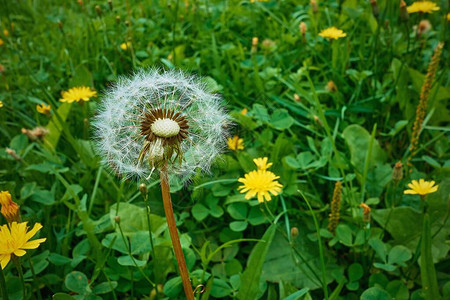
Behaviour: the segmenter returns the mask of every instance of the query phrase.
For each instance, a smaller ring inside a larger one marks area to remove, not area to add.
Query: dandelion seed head
[[[205,85],[199,82],[196,77],[186,75],[180,71],[173,71],[161,72],[155,69],[138,72],[129,78],[121,77],[104,95],[94,122],[96,144],[105,164],[111,167],[114,172],[126,178],[148,178],[152,173],[154,169],[159,167],[159,161],[168,161],[168,172],[187,178],[194,174],[197,170],[208,171],[211,164],[217,156],[226,146],[226,128],[230,125],[230,120],[223,107],[222,99],[217,95],[208,93]]]

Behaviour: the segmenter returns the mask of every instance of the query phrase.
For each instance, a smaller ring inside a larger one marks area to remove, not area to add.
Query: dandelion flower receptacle
[[[46,238],[30,240],[43,226],[37,222],[32,229],[28,231],[29,227],[27,226],[27,222],[18,223],[13,221],[9,226],[5,225],[0,226],[0,264],[2,269],[4,269],[10,261],[13,255],[14,256],[20,257],[26,254],[25,250],[38,248],[40,244],[46,241]]]

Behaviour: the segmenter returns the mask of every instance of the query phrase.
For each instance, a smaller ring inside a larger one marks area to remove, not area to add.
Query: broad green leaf
[[[351,162],[354,167],[361,173],[363,172],[365,162],[368,150],[371,137],[370,133],[365,129],[359,125],[355,124],[351,124],[345,129],[343,133],[344,138],[350,150],[351,156]],[[375,165],[382,164],[386,161],[386,156],[385,152],[381,148],[377,140],[376,139],[373,143],[371,155],[369,163],[369,169],[373,168]]]
[[[392,299],[390,295],[384,290],[380,288],[376,287],[371,287],[363,292],[360,299],[363,300],[390,300]]]
[[[243,273],[241,277],[241,287],[236,297],[241,300],[256,299],[256,296],[259,292],[259,288],[263,266],[268,251],[271,244],[276,231],[276,225],[272,224],[267,230],[261,240],[261,241],[256,244],[251,253],[249,258],[247,267]]]
[[[232,291],[232,289],[230,285],[224,280],[222,279],[214,278],[213,283],[213,285],[211,291],[211,295],[216,298],[223,298],[230,295]]]
[[[54,152],[60,138],[63,126],[55,114],[58,114],[62,122],[65,122],[68,116],[71,109],[72,105],[68,103],[62,103],[57,110],[48,124],[46,129],[50,132],[44,137],[44,146],[50,151]]]
[[[352,281],[357,281],[362,278],[363,274],[364,274],[362,266],[358,263],[354,263],[349,266],[348,271],[349,280]]]
[[[77,271],[73,271],[66,276],[65,280],[65,284],[66,288],[73,292],[74,292],[81,295],[85,295],[86,293],[90,292],[89,286],[88,279],[84,273]]]
[[[196,203],[193,207],[192,210],[192,214],[197,221],[201,221],[205,219],[208,215],[209,213],[209,209],[204,206],[204,205],[200,203]]]
[[[412,257],[411,251],[407,248],[401,245],[397,245],[390,250],[388,258],[388,263],[391,264],[397,264],[401,266],[406,266],[405,263],[407,261]]]
[[[279,130],[284,130],[289,128],[293,125],[294,121],[295,120],[291,117],[286,109],[277,109],[272,113],[270,124],[274,127]]]
[[[181,292],[182,288],[182,280],[180,276],[178,276],[168,280],[165,284],[163,289],[165,296],[167,296],[173,298],[178,298],[177,295]]]

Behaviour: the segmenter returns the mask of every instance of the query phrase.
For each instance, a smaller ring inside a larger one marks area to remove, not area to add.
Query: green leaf
[[[55,253],[50,253],[48,260],[53,264],[57,266],[61,266],[63,265],[68,264],[73,260],[65,256]]]
[[[371,136],[369,132],[365,129],[359,125],[354,124],[348,126],[343,132],[344,138],[350,150],[351,156],[351,162],[354,167],[361,173],[363,172],[365,161],[369,147]],[[369,163],[369,170],[378,164],[383,164],[386,160],[386,155],[379,145],[378,140],[373,141],[371,156]]]
[[[248,224],[248,222],[246,221],[234,221],[230,223],[230,229],[236,232],[240,232],[245,230],[247,228]]]
[[[351,246],[353,245],[352,238],[352,231],[350,227],[344,224],[339,224],[336,229],[336,236],[342,244],[346,245],[347,246]]]
[[[248,205],[245,203],[232,203],[234,204],[230,204],[227,208],[227,210],[231,217],[236,220],[244,220],[247,218],[248,210]]]
[[[73,271],[66,276],[65,280],[65,284],[66,288],[73,292],[78,293],[76,294],[84,295],[90,291],[87,277],[84,273],[77,271]]]
[[[349,280],[352,281],[357,281],[362,278],[363,274],[363,270],[362,266],[358,263],[354,263],[349,266],[348,271]]]
[[[308,288],[304,288],[284,298],[283,300],[297,300],[304,296],[309,290]]]
[[[44,147],[53,152],[54,152],[59,140],[62,131],[63,126],[56,115],[57,113],[60,117],[62,122],[65,122],[71,109],[72,105],[68,103],[62,103],[57,110],[48,124],[46,129],[50,132],[44,137]]]
[[[112,281],[110,282],[104,282],[97,285],[92,289],[92,292],[95,294],[105,294],[110,292],[118,286],[118,284],[116,281]]]
[[[139,231],[148,231],[147,214],[147,209],[144,207],[140,207],[133,204],[127,203],[120,203],[119,210],[117,214],[120,218],[121,226],[123,231],[125,235],[129,234],[133,234]],[[150,221],[152,232],[158,235],[163,232],[166,227],[165,220],[161,217],[152,213],[150,216]],[[115,223],[116,212],[117,208],[117,204],[113,204],[110,208],[110,216],[111,224]],[[118,227],[116,231],[119,231]]]
[[[276,129],[280,130],[284,130],[289,128],[293,125],[294,121],[295,120],[291,117],[286,109],[276,109],[273,113],[271,117],[271,121],[270,124]]]
[[[144,260],[140,260],[133,257],[133,258],[128,255],[124,256],[120,256],[117,261],[118,261],[119,264],[123,266],[128,266],[137,267],[135,266],[142,267],[144,266],[148,263]]]
[[[399,300],[408,300],[409,298],[409,294],[407,286],[401,281],[399,280],[394,280],[390,282],[386,285],[386,290],[394,299]]]
[[[401,245],[397,245],[390,250],[388,258],[388,263],[391,264],[397,264],[402,266],[406,266],[404,262],[408,261],[412,256],[411,251],[407,248]]]
[[[57,293],[52,296],[52,300],[75,300],[75,298],[68,294],[64,293]]]
[[[256,299],[256,297],[259,292],[259,288],[262,270],[264,262],[266,258],[267,253],[271,244],[276,231],[276,225],[272,224],[267,230],[261,240],[261,241],[256,244],[251,253],[249,258],[247,267],[243,273],[241,277],[241,287],[237,295],[237,298],[243,300],[252,299]]]
[[[392,299],[388,293],[384,290],[380,288],[376,287],[373,287],[368,289],[363,292],[360,299],[363,300],[390,300]]]
[[[181,292],[182,288],[182,280],[180,276],[178,276],[168,280],[165,284],[163,289],[165,296],[167,296],[173,298],[177,298],[177,295]]]
[[[213,281],[213,285],[211,291],[211,295],[216,298],[223,298],[230,295],[232,291],[232,289],[230,285],[224,280],[216,278],[214,278]]]
[[[208,208],[207,208],[203,205],[201,203],[197,203],[193,206],[192,210],[192,214],[197,221],[201,221],[205,219],[208,216],[209,212]]]
[[[371,238],[368,243],[375,251],[380,259],[384,262],[386,263],[387,262],[386,258],[387,254],[387,250],[385,244],[378,238]]]

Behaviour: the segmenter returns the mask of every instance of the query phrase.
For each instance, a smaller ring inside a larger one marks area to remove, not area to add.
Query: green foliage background
[[[447,1],[439,1],[440,10],[431,14],[411,14],[408,21],[400,20],[399,1],[378,0],[379,15],[375,18],[369,1],[320,1],[316,14],[308,1],[182,1],[168,0],[138,1],[2,1],[0,13],[1,38],[0,55],[0,102],[0,190],[9,190],[21,208],[22,218],[32,224],[39,221],[44,227],[39,234],[48,240],[22,259],[27,297],[37,299],[117,299],[183,299],[181,281],[172,252],[157,181],[147,182],[151,229],[147,224],[147,208],[135,182],[121,181],[98,163],[90,123],[104,90],[121,76],[142,68],[177,68],[202,76],[211,92],[222,94],[236,125],[232,131],[244,139],[245,150],[224,152],[210,174],[198,174],[188,185],[172,177],[171,188],[182,243],[194,288],[202,283],[206,292],[196,295],[200,299],[384,299],[431,299],[422,289],[425,266],[435,265],[439,295],[450,298],[449,243],[450,144],[449,140],[450,98]],[[393,164],[407,161],[411,134],[422,83],[434,49],[439,41],[446,43],[429,97],[428,109],[412,169],[399,182],[392,179]],[[262,206],[237,191],[239,177],[256,168],[251,159],[267,156],[284,189],[281,195]],[[81,105],[59,103],[60,92],[83,85],[99,90],[99,97]],[[335,181],[343,181],[341,220],[334,235],[326,229]],[[440,190],[421,201],[419,196],[402,195],[411,179],[435,180]],[[4,271],[10,299],[22,299],[23,287],[12,262]],[[334,25],[348,33],[346,37],[332,41],[317,36],[319,31]],[[30,140],[20,130],[44,125],[50,132],[43,140]],[[52,118],[38,113],[35,105],[43,103],[52,105]],[[428,220],[431,236],[423,238],[423,206],[427,206]],[[418,36],[416,27],[423,18],[429,20],[432,28]],[[362,201],[371,207],[371,222],[363,221]],[[421,257],[421,244],[430,246],[431,252]],[[304,38],[299,31],[300,21],[308,26]],[[16,159],[4,151],[12,148],[21,159]],[[329,81],[335,82],[336,92],[326,88]],[[257,47],[252,50],[252,37],[260,38]],[[113,220],[120,215],[121,231]],[[291,235],[292,227],[298,228],[298,235]],[[323,255],[319,253],[318,242],[323,244]],[[129,41],[128,50],[120,46]],[[148,241],[151,230],[153,245]]]

